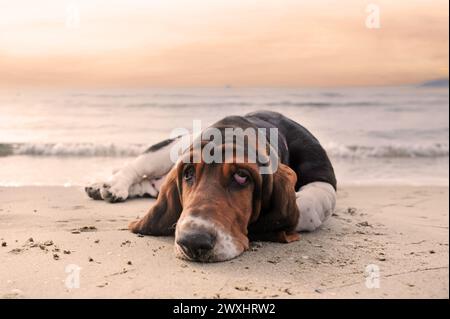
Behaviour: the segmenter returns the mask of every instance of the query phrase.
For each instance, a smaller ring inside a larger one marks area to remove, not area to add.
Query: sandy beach
[[[411,298],[449,298],[448,212],[449,192],[448,187],[368,187],[353,187],[340,188],[338,195],[338,207],[335,214],[318,232],[302,234],[300,242],[285,244],[254,242],[251,249],[232,261],[212,264],[199,264],[176,259],[173,250],[173,237],[140,237],[127,231],[126,227],[129,221],[144,214],[154,201],[150,199],[140,199],[114,205],[88,199],[80,187],[34,187],[0,188],[0,297],[5,298],[125,298]],[[66,278],[74,274],[74,267],[79,269],[79,288]]]

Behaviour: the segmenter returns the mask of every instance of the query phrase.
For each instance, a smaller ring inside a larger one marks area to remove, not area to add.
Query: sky
[[[436,78],[448,77],[448,38],[448,0],[338,0],[213,0],[72,0],[0,0],[0,87],[209,87],[229,85],[239,87],[323,87],[389,85],[413,83]]]

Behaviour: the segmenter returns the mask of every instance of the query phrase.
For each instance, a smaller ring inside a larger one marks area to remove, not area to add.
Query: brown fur
[[[178,191],[177,182],[178,176],[176,170],[172,169],[167,176],[165,181],[162,186],[161,190],[156,202],[142,219],[130,223],[129,228],[133,233],[137,233],[158,236],[163,236],[172,235],[174,232],[176,223],[181,213],[182,209]]]
[[[189,215],[199,217],[212,222],[233,236],[236,244],[244,251],[249,248],[249,239],[274,241],[287,243],[299,239],[298,233],[293,232],[299,217],[299,212],[295,199],[295,191],[296,175],[294,171],[284,164],[279,164],[278,170],[272,175],[260,175],[257,164],[239,163],[207,164],[203,163],[193,164],[185,164],[181,163],[172,169],[166,179],[156,202],[147,215],[138,221],[132,222],[129,227],[132,232],[153,235],[171,235],[174,231],[174,226],[179,218]],[[243,188],[230,183],[231,178],[238,168],[245,169],[250,173],[252,182]],[[194,181],[190,184],[182,178],[185,165],[194,165],[195,171]]]

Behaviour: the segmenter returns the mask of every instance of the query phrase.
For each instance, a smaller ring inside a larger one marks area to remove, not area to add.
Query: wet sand
[[[449,298],[449,249],[448,245],[449,187],[366,186],[340,188],[338,195],[338,208],[330,220],[317,232],[301,234],[301,241],[289,244],[281,244],[260,242],[253,243],[251,249],[232,261],[210,264],[192,263],[175,258],[172,237],[140,237],[125,230],[128,222],[145,213],[155,200],[141,199],[118,204],[111,204],[87,198],[81,188],[39,187],[0,188],[0,298],[7,298],[172,298],[421,298]]]

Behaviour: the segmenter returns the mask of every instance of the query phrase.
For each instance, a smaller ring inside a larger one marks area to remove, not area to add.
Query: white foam
[[[421,145],[400,145],[396,144],[375,146],[353,145],[343,145],[332,143],[323,146],[331,157],[342,158],[369,158],[367,157],[376,158],[428,158],[449,157],[449,149],[448,145],[439,144]]]
[[[79,143],[67,143],[33,144],[24,143],[26,144],[17,144],[12,146],[12,155],[48,156],[64,156],[87,157],[134,157],[144,152],[148,147],[148,145],[133,144],[125,145],[118,145],[113,143],[103,144]]]
[[[1,144],[3,151],[2,155],[58,156],[91,157],[133,157],[142,154],[148,147],[148,145],[138,144],[119,145],[112,143],[103,144],[83,143],[48,143],[44,144],[34,143],[25,143],[21,144]],[[345,145],[333,143],[323,145],[330,157],[338,158],[436,158],[449,156],[449,146],[439,143],[424,145],[416,144],[404,145],[392,144],[376,146],[354,145]]]

